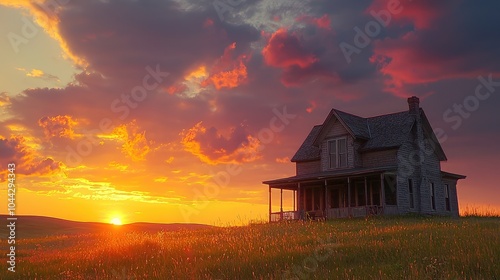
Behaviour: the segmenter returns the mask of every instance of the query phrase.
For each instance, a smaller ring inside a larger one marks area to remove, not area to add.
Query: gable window
[[[331,140],[328,141],[329,165],[329,168],[333,169],[336,168],[340,168],[347,167],[347,142],[345,137]]]
[[[445,184],[445,190],[444,188],[445,194],[445,201],[446,209],[447,211],[451,211],[450,198],[450,196],[449,191],[450,193],[449,185],[447,184]]]
[[[410,208],[414,209],[414,196],[413,185],[413,181],[412,179],[408,179],[409,192],[409,196]]]
[[[436,210],[435,193],[435,187],[434,183],[430,183],[430,188],[431,200],[431,204],[432,210]]]

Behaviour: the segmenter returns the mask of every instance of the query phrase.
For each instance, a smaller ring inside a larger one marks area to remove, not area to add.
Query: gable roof
[[[318,145],[322,138],[327,132],[329,124],[335,119],[339,121],[349,133],[352,137],[356,138],[369,139],[370,137],[369,131],[364,118],[341,111],[336,109],[332,109],[327,117],[321,126],[320,130],[317,134],[313,140],[313,145],[319,146]]]
[[[366,118],[361,117],[340,111],[333,108],[330,113],[322,125],[318,125],[313,128],[294,156],[291,161],[293,162],[312,161],[320,159],[320,143],[322,136],[326,135],[326,131],[329,123],[337,118],[353,138],[361,140],[365,143],[360,147],[360,152],[396,148],[400,146],[407,140],[415,122],[414,116],[408,111],[399,112],[395,113]],[[421,117],[424,130],[437,147],[436,151],[440,160],[447,160],[442,148],[435,136],[429,122],[421,108],[420,110]]]
[[[317,125],[312,128],[312,129],[298,150],[291,160],[293,162],[311,161],[320,159],[320,151],[319,147],[313,145],[313,142],[319,133],[321,129],[322,125]]]

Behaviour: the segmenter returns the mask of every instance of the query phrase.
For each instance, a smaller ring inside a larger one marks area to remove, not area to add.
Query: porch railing
[[[270,221],[274,222],[286,220],[313,219],[313,220],[320,219],[332,219],[352,217],[357,217],[374,216],[388,214],[397,214],[397,206],[394,210],[387,206],[383,207],[378,205],[368,205],[366,206],[334,208],[327,209],[325,212],[321,211],[291,211],[275,212],[271,213],[270,217]]]
[[[272,222],[274,222],[286,220],[298,220],[299,218],[299,211],[285,211],[281,212],[277,212],[271,213],[270,220]]]

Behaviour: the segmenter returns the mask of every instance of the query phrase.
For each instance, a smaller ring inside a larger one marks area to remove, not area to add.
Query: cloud
[[[277,158],[276,157],[275,162],[279,163],[283,163],[288,164],[290,163],[290,158],[287,156],[281,158]]]
[[[329,15],[328,14],[324,14],[324,15],[318,18],[308,15],[303,15],[297,18],[296,21],[299,22],[303,22],[314,25],[320,28],[327,30],[331,30],[331,20]]]
[[[426,0],[409,3],[403,7],[400,14],[394,16],[388,28],[393,33],[402,35],[382,38],[375,41],[373,54],[369,61],[378,66],[380,72],[386,76],[386,91],[405,97],[412,94],[411,90],[416,85],[426,85],[444,80],[459,79],[474,79],[478,76],[490,73],[500,73],[500,67],[498,63],[499,56],[497,51],[500,41],[497,37],[486,35],[495,33],[496,28],[500,23],[498,16],[493,12],[494,8],[486,4],[475,5],[469,1],[457,3],[453,1],[432,1]],[[489,1],[491,5],[500,8],[500,3]],[[481,19],[471,16],[471,12],[480,14]]]
[[[26,73],[26,76],[29,77],[42,79],[46,81],[53,81],[60,82],[60,80],[57,76],[46,73],[41,70],[37,69],[26,70],[25,68],[17,68],[15,69],[23,72]]]
[[[149,141],[146,137],[146,131],[139,132],[139,128],[140,129],[135,120],[126,125],[121,125],[117,127],[113,130],[112,135],[118,141],[123,143],[121,147],[121,152],[134,161],[143,161],[150,152],[152,152],[152,147],[153,141]]]
[[[74,131],[74,127],[79,123],[70,116],[66,115],[59,115],[52,117],[43,117],[38,121],[38,125],[43,128],[46,138],[49,139],[55,137],[57,137],[73,139],[77,136]]]
[[[300,42],[297,36],[293,34],[289,34],[286,29],[280,29],[273,34],[272,34],[262,52],[266,64],[274,67],[285,68],[297,66],[295,67],[305,68],[310,66],[318,60],[313,54],[309,53],[305,49]]]
[[[191,128],[181,133],[182,138],[181,142],[185,150],[196,156],[203,162],[210,164],[221,164],[251,162],[260,158],[259,152],[260,146],[260,141],[245,132],[242,126],[237,127],[231,130],[228,137],[223,136],[216,128],[212,127],[208,129],[203,126],[201,121]]]
[[[0,163],[2,166],[0,173],[0,181],[5,181],[8,175],[8,170],[2,169],[12,162],[16,164],[15,172],[16,174],[31,175],[48,175],[56,173],[62,170],[63,166],[62,162],[58,162],[49,157],[45,158],[37,153],[36,150],[31,147],[23,136],[15,136],[8,138],[4,138],[0,137]]]
[[[247,81],[247,68],[244,63],[244,60],[247,60],[247,55],[243,54],[234,60],[232,59],[234,51],[236,47],[236,43],[231,43],[225,50],[223,55],[215,64],[212,68],[210,77],[205,81],[205,85],[209,83],[213,84],[215,88],[219,90],[223,88],[228,88],[228,89],[237,87],[243,83]]]
[[[201,65],[197,67],[184,76],[183,80],[167,88],[166,91],[170,94],[181,94],[188,97],[194,97],[200,94],[206,87],[211,86],[215,87],[215,89],[220,90],[224,88],[228,89],[235,88],[239,86],[247,81],[247,68],[244,61],[248,61],[249,56],[245,54],[240,55],[235,58],[236,43],[234,42],[226,47],[222,56],[214,61],[211,65]]]
[[[10,98],[6,92],[0,92],[0,107],[2,107],[6,106],[10,104]]]

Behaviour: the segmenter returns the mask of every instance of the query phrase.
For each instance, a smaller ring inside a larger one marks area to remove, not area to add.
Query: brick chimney
[[[408,99],[409,110],[410,114],[413,114],[418,115],[419,111],[419,98],[415,96],[413,96],[409,98]]]

